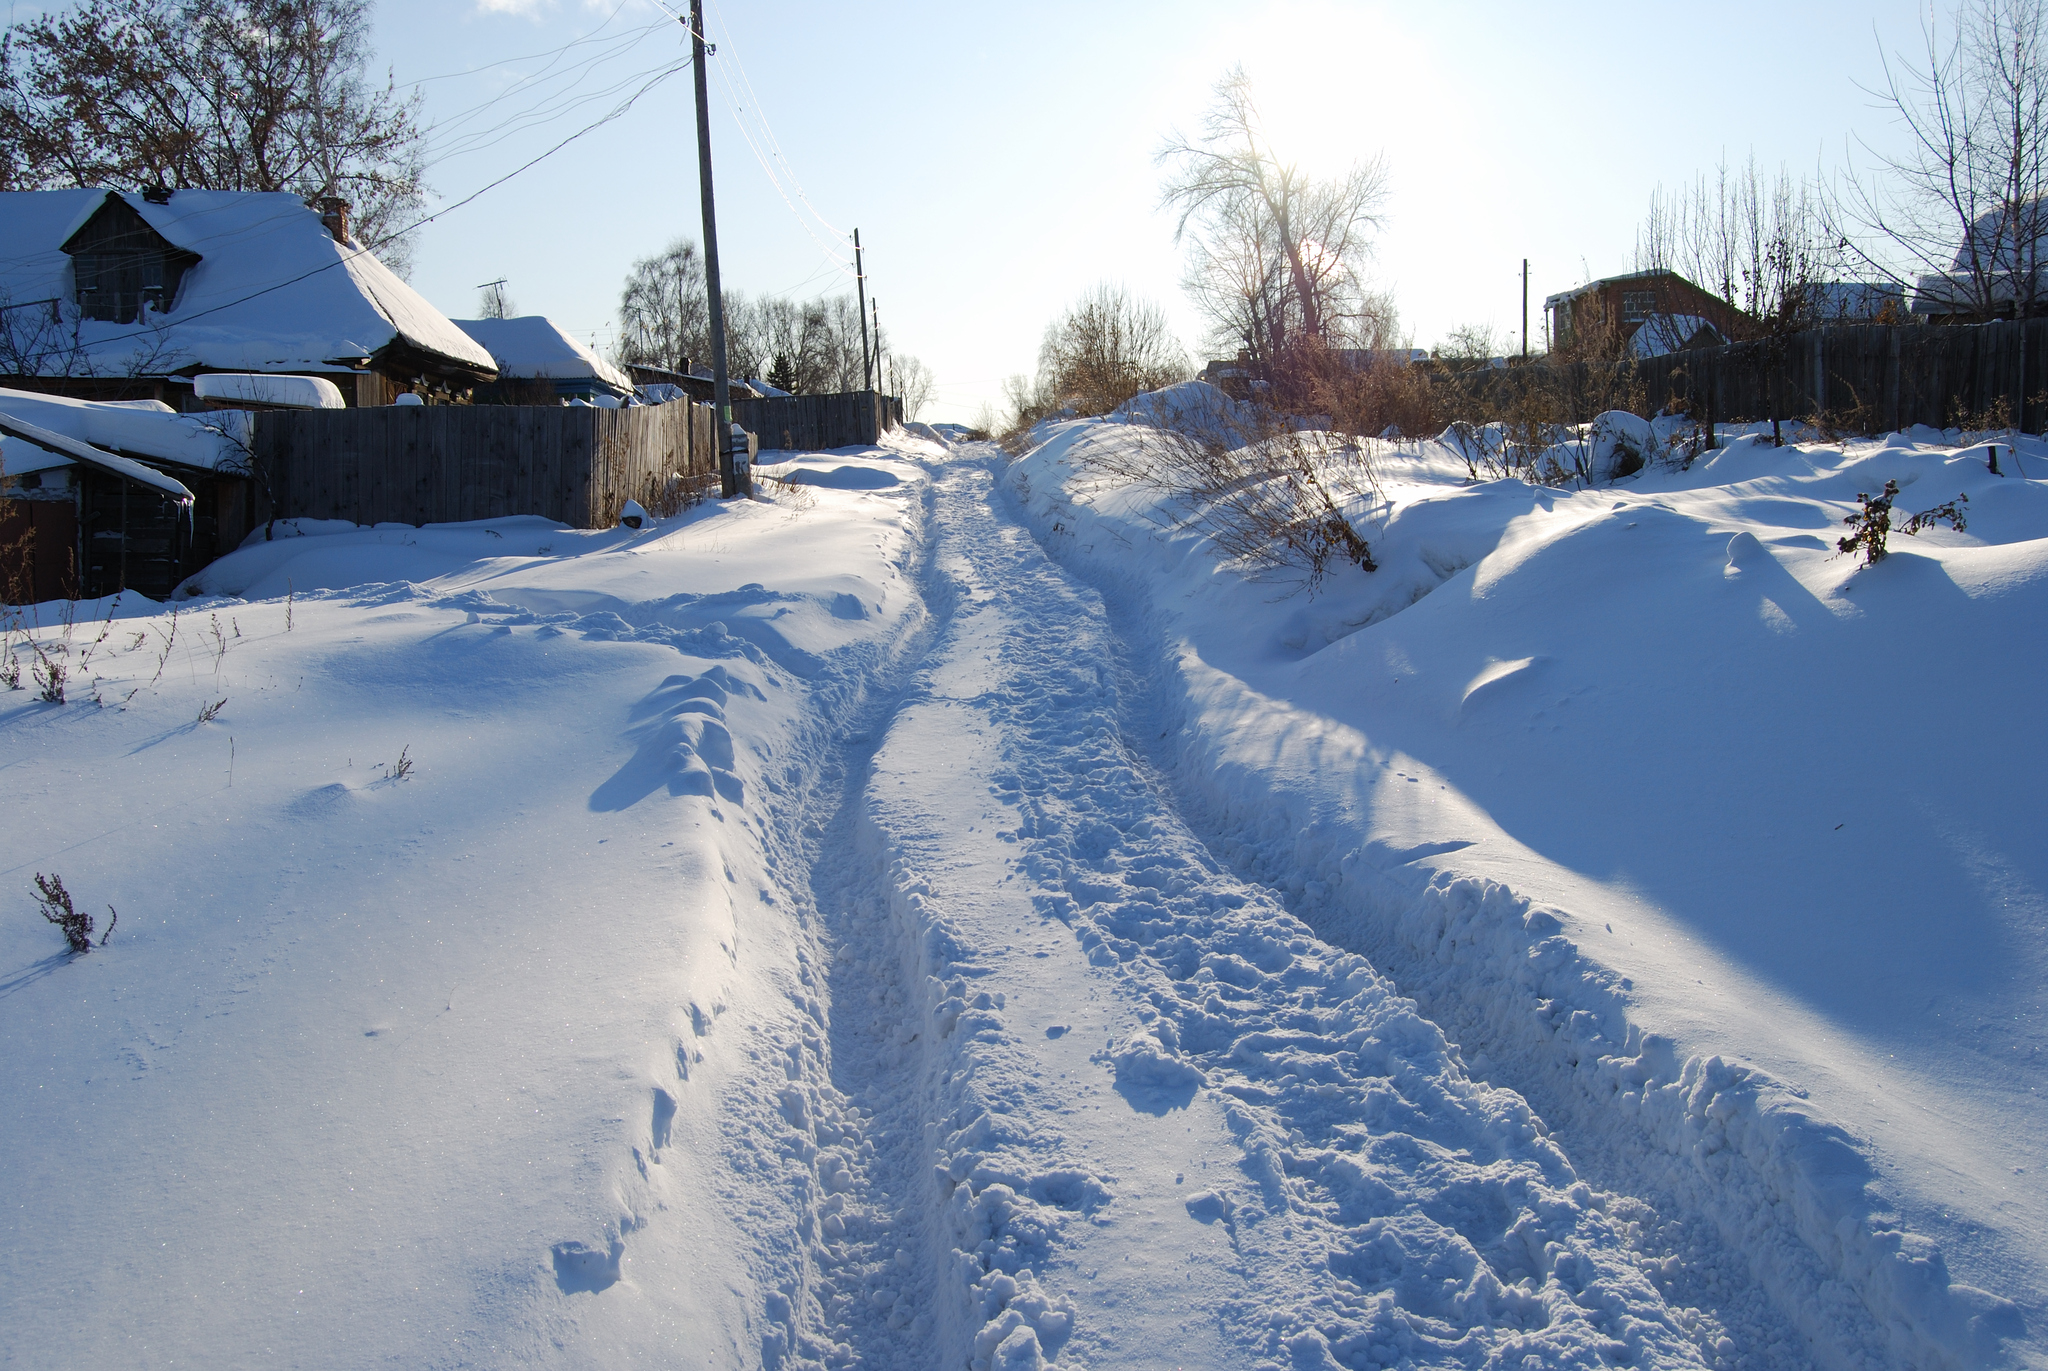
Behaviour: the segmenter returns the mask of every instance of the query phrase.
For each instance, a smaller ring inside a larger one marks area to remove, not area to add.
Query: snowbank
[[[894,491],[812,492],[806,507],[752,500],[705,506],[640,532],[564,530],[533,519],[422,528],[288,527],[208,568],[207,597],[118,622],[45,616],[36,642],[72,666],[68,705],[0,689],[10,899],[0,927],[0,1094],[6,1098],[0,1322],[11,1357],[41,1366],[213,1364],[762,1365],[780,1292],[800,1265],[804,1137],[781,1115],[782,1053],[803,1043],[815,966],[772,835],[802,829],[806,793],[865,677],[922,618],[903,570],[916,553],[915,470],[871,452],[901,478]],[[121,911],[110,946],[72,960],[24,896],[33,873],[59,871],[83,907]]]
[[[1281,887],[1320,935],[1365,954],[1462,1043],[1476,1073],[1524,1092],[1595,1181],[1699,1217],[1808,1343],[1764,1364],[1971,1366],[1993,1361],[2002,1338],[2023,1357],[2040,1357],[2048,1203],[2031,1181],[2048,1118],[2048,1027],[2039,1016],[2048,854],[2018,798],[2048,753],[2048,716],[2026,704],[2048,664],[2036,625],[2048,614],[2048,486],[1989,474],[1984,455],[1910,440],[1773,449],[1744,438],[1680,471],[1661,465],[1614,486],[1577,491],[1462,480],[1464,461],[1436,444],[1377,446],[1387,500],[1355,522],[1381,564],[1304,599],[1230,573],[1143,490],[1106,486],[1093,447],[1129,441],[1115,424],[1072,425],[1010,472],[1041,539],[1122,607],[1126,623],[1176,664],[1156,682],[1170,726],[1160,753],[1218,844],[1248,873]],[[1891,558],[1865,569],[1834,552],[1843,517],[1889,477],[1912,509],[1968,494],[1969,530],[1893,537]],[[2023,440],[2026,469],[2048,476],[2048,447]]]

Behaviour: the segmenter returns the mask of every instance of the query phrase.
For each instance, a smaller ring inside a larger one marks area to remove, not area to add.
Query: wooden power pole
[[[865,293],[865,281],[859,232],[856,227],[852,235],[856,259],[856,275],[863,354],[863,389],[873,390],[871,356],[869,344],[867,303]]]
[[[1521,354],[1525,359],[1528,355],[1528,302],[1529,266],[1528,259],[1524,258],[1522,265],[1522,323]]]
[[[691,0],[689,24],[692,39],[702,213],[714,377],[714,428],[722,499],[748,494],[750,472],[743,472],[734,454],[725,329],[716,232],[706,73],[707,44],[704,39],[702,0]]]

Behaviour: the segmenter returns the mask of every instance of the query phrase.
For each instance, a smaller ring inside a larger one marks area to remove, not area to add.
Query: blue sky
[[[1183,299],[1171,220],[1157,209],[1156,147],[1169,128],[1194,122],[1215,80],[1235,61],[1250,70],[1280,143],[1314,166],[1384,155],[1391,191],[1373,268],[1419,346],[1468,321],[1519,329],[1521,259],[1531,259],[1532,331],[1545,294],[1628,266],[1635,228],[1655,185],[1682,183],[1726,155],[1806,169],[1837,166],[1853,131],[1883,146],[1893,132],[1857,84],[1878,80],[1878,34],[1895,50],[1919,41],[1913,3],[1388,4],[1321,1],[983,4],[709,3],[715,160],[725,278],[731,289],[805,294],[852,286],[834,259],[845,231],[860,227],[883,321],[900,349],[923,357],[940,381],[932,418],[969,418],[1010,373],[1031,370],[1045,322],[1095,281],[1118,280],[1166,305],[1192,349],[1201,330]],[[633,259],[700,230],[688,70],[643,96],[630,112],[423,230],[413,283],[449,314],[474,314],[478,283],[505,276],[515,303],[605,344],[621,282]],[[443,125],[495,96],[477,124],[492,124],[532,107],[537,89],[514,81],[540,62],[487,65],[550,50],[608,23],[610,34],[663,19],[653,0],[380,0],[378,54],[403,84],[427,77],[427,115]],[[541,118],[488,146],[460,152],[445,138],[430,183],[447,205],[531,159],[611,107],[611,99]],[[680,23],[653,29],[588,88],[678,61],[687,51]]]

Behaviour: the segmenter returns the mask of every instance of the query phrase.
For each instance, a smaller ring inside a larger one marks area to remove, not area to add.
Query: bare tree
[[[693,359],[709,356],[709,313],[702,258],[694,241],[678,237],[661,253],[635,261],[622,292],[619,314],[621,330],[618,358],[624,364],[640,364],[685,372]]]
[[[743,379],[761,378],[799,395],[859,389],[862,369],[858,310],[850,296],[822,297],[805,303],[780,297],[748,297],[737,291],[724,292],[729,374]],[[708,302],[702,259],[696,244],[686,237],[675,239],[664,252],[636,261],[622,291],[619,310],[621,336],[616,351],[618,362],[682,371],[707,363],[711,353]]]
[[[1728,327],[1737,340],[1762,340],[1768,358],[1765,374],[1773,385],[1791,335],[1827,321],[1840,302],[1826,288],[1827,267],[1838,260],[1820,187],[1781,168],[1774,177],[1764,175],[1753,156],[1733,173],[1724,160],[1711,178],[1701,174],[1691,187],[1670,193],[1658,186],[1636,240],[1636,269],[1670,271],[1718,298],[1732,313]],[[1664,333],[1658,340],[1667,351],[1683,345],[1692,331],[1684,302],[1665,291],[1656,315],[1640,327]],[[1783,441],[1779,424],[1784,401],[1774,390],[1767,397],[1775,440]]]
[[[1993,317],[2030,309],[2037,293],[2034,277],[2042,239],[2048,230],[2038,205],[2047,165],[2048,62],[2044,62],[2042,13],[2037,0],[1963,0],[1947,33],[1931,15],[1922,28],[1923,51],[1912,60],[1881,52],[1885,83],[1872,91],[1905,134],[1905,150],[1897,155],[1874,155],[1875,172],[1867,179],[1852,168],[1844,175],[1839,213],[1847,248],[1868,268],[1912,284],[1943,313]]]
[[[1464,365],[1483,364],[1500,355],[1502,351],[1498,335],[1490,323],[1467,323],[1451,329],[1433,351],[1433,356],[1440,361]]]
[[[913,355],[904,354],[894,359],[894,371],[905,419],[914,422],[924,407],[932,399],[935,388],[935,379],[929,367]]]
[[[1762,172],[1753,156],[1733,172],[1724,161],[1710,178],[1703,174],[1691,186],[1671,192],[1659,185],[1636,237],[1635,269],[1671,271],[1716,297],[1738,315],[1737,335],[1759,336],[1773,328],[1806,327],[1825,319],[1830,303],[1821,280],[1835,259],[1821,188],[1781,167],[1774,177]]]
[[[1363,316],[1362,267],[1385,195],[1385,171],[1377,159],[1356,163],[1343,175],[1326,179],[1311,177],[1272,145],[1262,125],[1248,75],[1239,66],[1222,78],[1197,136],[1171,135],[1156,157],[1169,168],[1161,204],[1177,211],[1176,241],[1194,238],[1189,284],[1197,304],[1210,319],[1216,340],[1246,349],[1254,360],[1268,363],[1301,338],[1332,344],[1347,336]]]
[[[1137,394],[1188,378],[1189,363],[1163,312],[1156,304],[1135,296],[1120,285],[1103,283],[1090,290],[1047,328],[1039,355],[1039,390],[1081,415],[1103,414]]]
[[[480,288],[479,305],[480,317],[488,319],[505,319],[515,317],[517,312],[516,304],[505,290],[505,281],[499,280]]]
[[[10,30],[0,51],[0,190],[136,185],[337,195],[352,202],[354,234],[403,274],[411,255],[403,232],[423,201],[419,98],[401,98],[388,76],[381,88],[368,79],[370,0],[88,0],[66,14],[42,16]]]

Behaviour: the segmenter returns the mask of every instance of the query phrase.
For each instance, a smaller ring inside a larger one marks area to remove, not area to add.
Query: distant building
[[[488,351],[497,369],[498,379],[474,392],[476,401],[487,403],[542,403],[603,397],[626,399],[636,392],[633,378],[541,315],[510,318],[453,320],[455,325]]]
[[[642,388],[664,386],[672,387],[695,402],[712,403],[714,398],[715,378],[708,368],[690,365],[685,358],[685,368],[681,371],[636,363],[627,364],[626,369],[636,386]],[[728,378],[729,399],[736,400],[760,398],[760,393],[749,382],[736,378]]]
[[[1218,359],[1209,361],[1199,374],[1198,379],[1216,387],[1233,399],[1242,400],[1249,398],[1254,386],[1265,384],[1250,361],[1248,351],[1240,350],[1235,359]]]
[[[1708,318],[1699,315],[1656,313],[1641,321],[1627,341],[1626,350],[1630,357],[1638,360],[1698,348],[1723,346],[1732,340]]]
[[[1973,323],[2012,317],[2024,311],[2035,317],[2048,312],[2048,282],[2043,282],[2041,257],[2048,254],[2048,206],[2039,198],[2028,201],[2016,212],[2000,209],[1979,216],[1964,234],[1948,272],[1920,275],[1908,309],[1915,318],[1938,323]]]
[[[1822,282],[1810,287],[1809,312],[1819,324],[1884,323],[1905,322],[1909,311],[1903,286],[1892,283],[1850,282]]]
[[[1545,298],[1544,307],[1549,319],[1552,349],[1567,348],[1591,331],[1614,330],[1632,355],[1658,355],[1684,347],[1714,345],[1744,333],[1744,316],[1716,297],[1673,271],[1658,269],[1604,278]],[[1653,327],[1641,347],[1655,351],[1638,351],[1636,335],[1648,325]]]

